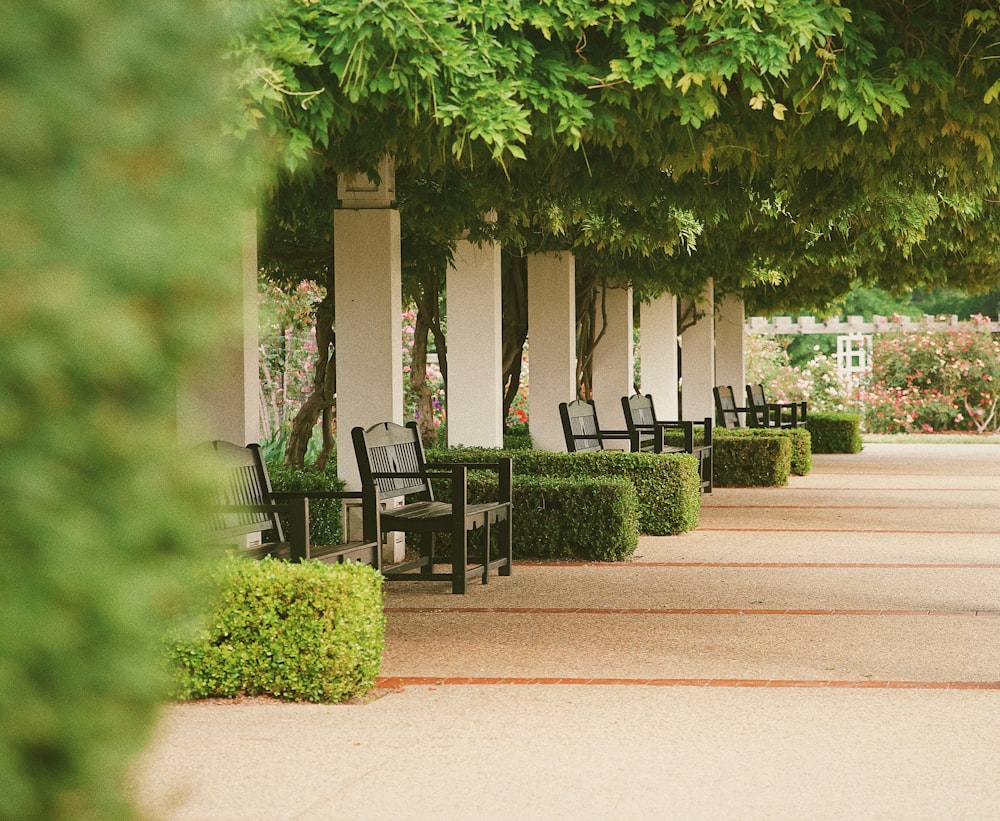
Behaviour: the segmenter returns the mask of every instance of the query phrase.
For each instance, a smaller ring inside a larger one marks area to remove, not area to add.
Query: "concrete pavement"
[[[719,489],[704,498],[699,529],[677,537],[643,538],[633,562],[609,565],[516,564],[514,575],[453,597],[446,584],[389,583],[387,589],[388,631],[380,689],[362,705],[296,705],[257,700],[170,705],[137,777],[136,797],[151,818],[178,819],[836,819],[995,819],[1000,810],[1000,445],[877,444],[856,455],[816,455],[812,473],[780,489]]]

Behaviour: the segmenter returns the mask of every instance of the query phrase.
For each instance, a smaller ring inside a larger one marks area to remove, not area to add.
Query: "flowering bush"
[[[508,429],[514,429],[527,426],[529,421],[529,387],[528,383],[529,367],[527,349],[522,349],[520,381],[518,390],[511,404],[506,420]]]
[[[419,418],[416,393],[411,385],[410,374],[412,370],[412,364],[416,318],[416,310],[414,306],[409,306],[403,310],[402,323],[403,347],[404,399],[404,418],[411,419]],[[426,382],[430,391],[434,425],[439,428],[445,421],[445,402],[446,396],[444,379],[438,363],[428,361],[426,369]]]
[[[259,371],[263,406],[261,416],[263,439],[269,440],[280,436],[280,432],[287,427],[311,391],[316,354],[315,310],[325,295],[325,287],[307,280],[300,283],[290,294],[261,275],[258,281],[259,341]]]
[[[815,346],[813,358],[802,368],[791,365],[785,342],[776,337],[752,334],[748,334],[745,341],[746,377],[749,383],[764,385],[766,393],[771,401],[780,402],[807,401],[812,412],[842,412],[853,409],[856,405],[855,391],[850,382],[842,378],[837,371],[835,358],[823,352],[819,346]]]
[[[1000,340],[981,327],[986,320],[975,316],[968,325],[959,329],[936,332],[899,332],[879,335],[874,342],[872,371],[863,391],[866,429],[873,432],[1000,431]]]

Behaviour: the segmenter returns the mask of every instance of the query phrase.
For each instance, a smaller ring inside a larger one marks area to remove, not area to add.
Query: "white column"
[[[352,489],[360,488],[359,477],[350,431],[355,426],[368,427],[382,421],[402,422],[403,410],[401,271],[399,212],[391,206],[394,193],[392,166],[383,166],[381,185],[376,185],[364,177],[340,178],[338,195],[343,206],[334,212],[334,262],[337,389],[338,475]]]
[[[239,272],[238,286],[234,288],[230,301],[219,306],[219,322],[227,326],[229,344],[219,350],[217,357],[198,374],[194,383],[184,386],[178,397],[178,438],[183,444],[219,439],[242,445],[259,441],[260,425],[258,334],[256,215],[251,212],[245,215],[241,261],[233,268]]]
[[[677,323],[677,297],[671,294],[664,294],[640,306],[640,372],[642,393],[652,395],[656,411],[661,420],[679,419]]]
[[[744,302],[740,296],[727,295],[721,301],[715,320],[715,353],[716,385],[732,385],[739,405],[743,404],[742,398],[746,381],[745,370],[744,325]]]
[[[607,327],[594,352],[593,365],[593,396],[601,427],[613,430],[625,430],[625,421],[620,398],[634,393],[633,306],[632,289],[628,287],[605,287],[598,300],[603,299],[607,317]],[[628,449],[627,441],[611,440],[605,444],[610,449]],[[598,316],[602,315],[599,303]]]
[[[534,446],[540,450],[565,451],[565,444],[558,412],[558,404],[576,399],[575,377],[576,359],[575,262],[573,256],[567,252],[562,254],[548,253],[531,255],[528,260],[528,351],[530,377],[529,390],[529,424]]]
[[[447,272],[447,321],[448,367],[447,433],[449,445],[503,447],[501,264],[500,245],[494,244],[477,245],[462,239],[457,243],[453,265]]]
[[[713,390],[716,384],[715,373],[714,342],[714,282],[709,279],[702,294],[697,300],[692,314],[690,303],[685,299],[681,316],[696,316],[697,321],[681,333],[681,371],[682,393],[681,405],[682,419],[695,420],[715,416]]]

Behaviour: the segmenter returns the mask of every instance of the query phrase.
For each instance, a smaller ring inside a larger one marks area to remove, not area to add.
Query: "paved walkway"
[[[155,818],[228,820],[405,819],[1000,819],[1000,445],[878,444],[857,455],[816,456],[813,472],[781,489],[718,489],[704,500],[700,527],[688,535],[643,539],[632,563],[613,565],[515,565],[515,575],[453,597],[445,584],[387,584],[388,636],[378,696],[365,704],[322,706],[253,702],[176,704],[168,709],[143,768],[138,793]]]

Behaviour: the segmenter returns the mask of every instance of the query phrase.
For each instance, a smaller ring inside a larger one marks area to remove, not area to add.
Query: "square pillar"
[[[634,391],[633,306],[632,291],[631,287],[604,287],[602,296],[607,318],[607,325],[603,335],[594,351],[593,366],[593,397],[600,423],[604,428],[622,430],[626,428],[620,397],[631,395]],[[628,449],[628,442],[610,439],[605,445],[609,449]]]
[[[681,417],[686,420],[695,420],[715,416],[713,389],[717,383],[715,375],[714,300],[714,282],[709,278],[702,293],[692,306],[686,299],[682,307],[682,316],[696,317],[696,321],[681,333]]]
[[[575,261],[572,254],[566,253],[532,254],[528,260],[528,353],[530,373],[529,394],[529,425],[534,446],[539,449],[554,451],[566,451],[557,404],[576,399],[576,346]]]
[[[338,209],[334,215],[335,252],[334,257],[337,398],[338,475],[352,490],[360,487],[357,465],[350,437],[350,430],[356,426],[368,427],[383,420],[402,423],[403,405],[401,273],[399,212],[394,209]]]
[[[677,299],[675,295],[664,294],[640,306],[640,373],[642,393],[652,395],[657,414],[663,419],[679,419],[679,389]]]
[[[446,295],[448,359],[447,430],[449,445],[503,447],[503,431],[501,273],[501,252],[498,244],[477,245],[462,239],[456,246],[453,264],[448,270]]]
[[[717,385],[732,385],[737,397],[737,402],[742,406],[746,379],[745,371],[744,316],[744,303],[742,297],[734,295],[727,295],[721,301],[715,319],[715,364]]]

